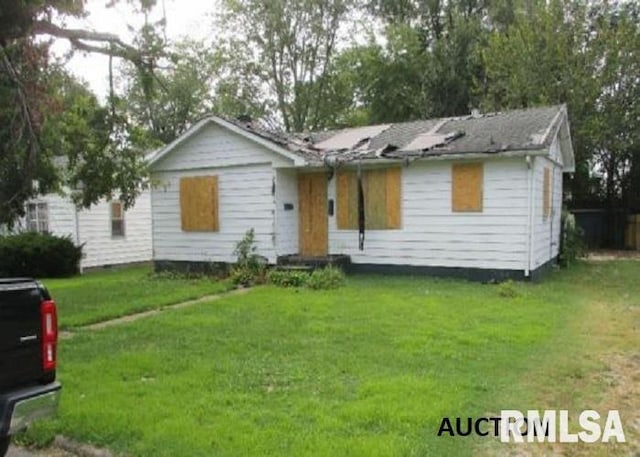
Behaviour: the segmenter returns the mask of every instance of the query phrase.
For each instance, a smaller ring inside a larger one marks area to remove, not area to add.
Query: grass
[[[558,444],[535,444],[506,446],[515,453],[505,454],[505,447],[486,440],[474,453],[487,455],[520,455],[623,456],[640,455],[640,358],[638,351],[640,340],[640,262],[629,260],[583,263],[553,279],[548,285],[561,288],[565,295],[577,300],[577,312],[562,330],[551,338],[552,354],[541,354],[533,358],[530,367],[522,374],[518,384],[501,396],[500,401],[522,411],[529,409],[569,409],[575,421],[579,412],[588,409],[595,409],[606,416],[607,410],[619,410],[627,440],[626,444],[606,443],[566,445]]]
[[[153,277],[150,266],[139,266],[90,272],[82,276],[66,279],[50,279],[42,281],[47,287],[58,305],[59,322],[62,329],[85,325],[150,309],[164,306],[195,298],[228,290],[230,285],[226,282],[213,280],[209,278],[189,279],[173,278],[164,276],[160,278]]]
[[[479,417],[504,409],[583,408],[587,400],[599,400],[601,380],[590,376],[603,368],[600,358],[583,358],[585,351],[604,352],[614,347],[622,353],[638,348],[638,334],[617,330],[607,338],[607,326],[600,336],[592,327],[609,322],[611,315],[591,309],[604,298],[610,306],[638,308],[640,262],[612,262],[608,264],[579,264],[574,270],[558,273],[540,285],[512,284],[506,287],[419,278],[352,277],[345,288],[329,291],[259,288],[248,294],[180,310],[172,310],[144,320],[95,332],[82,332],[60,345],[60,378],[65,386],[59,419],[38,423],[26,437],[27,442],[45,444],[57,433],[134,456],[234,456],[241,455],[306,456],[343,455],[364,456],[466,456],[503,450],[491,439],[437,437],[437,430],[443,416]],[[637,328],[639,314],[631,315]]]

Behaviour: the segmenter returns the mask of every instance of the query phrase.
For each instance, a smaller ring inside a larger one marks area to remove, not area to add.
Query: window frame
[[[28,231],[46,234],[49,233],[49,212],[48,203],[43,201],[35,201],[27,203],[26,219],[26,227]]]
[[[109,205],[110,217],[110,229],[112,238],[122,238],[126,237],[125,212],[123,204],[120,200],[112,200]],[[114,228],[114,223],[119,221],[120,225],[120,233],[115,233]],[[119,217],[115,217],[114,212],[114,205],[119,205]]]

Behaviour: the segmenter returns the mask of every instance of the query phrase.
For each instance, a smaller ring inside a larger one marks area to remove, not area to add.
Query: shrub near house
[[[79,273],[80,260],[82,256],[82,246],[76,246],[70,238],[34,232],[27,232],[18,234],[0,237],[0,276],[14,277],[23,276],[38,278],[47,277],[58,277],[71,276]]]

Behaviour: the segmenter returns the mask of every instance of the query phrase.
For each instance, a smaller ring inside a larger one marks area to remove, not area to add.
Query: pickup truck
[[[55,414],[57,410],[61,386],[56,380],[56,368],[57,358],[56,349],[58,336],[56,306],[45,287],[36,280],[25,278],[0,279],[0,457],[5,456],[12,435],[25,428],[34,420]]]

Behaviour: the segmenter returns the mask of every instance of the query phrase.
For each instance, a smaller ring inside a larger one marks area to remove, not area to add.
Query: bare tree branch
[[[130,60],[135,60],[138,58],[140,51],[134,47],[122,41],[117,35],[80,29],[69,29],[63,28],[46,21],[35,21],[32,28],[32,33],[36,35],[48,35],[69,40],[72,45],[82,50],[120,57]],[[102,43],[106,43],[108,45],[102,46],[85,43],[86,41]]]

